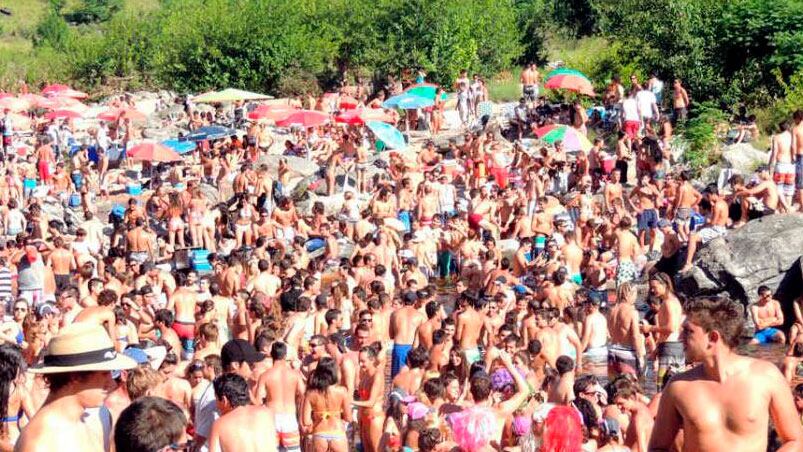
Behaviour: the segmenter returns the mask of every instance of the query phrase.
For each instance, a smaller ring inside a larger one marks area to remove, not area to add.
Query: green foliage
[[[689,144],[683,155],[683,160],[696,177],[706,168],[714,164],[719,160],[721,153],[721,139],[719,132],[727,121],[727,117],[716,105],[707,102],[697,105],[695,109],[695,116],[679,126],[678,131]]]
[[[123,0],[83,0],[82,5],[67,15],[67,19],[71,22],[78,24],[86,24],[100,22],[104,22],[110,20],[115,13],[121,10],[123,4]],[[64,2],[58,2],[63,8]]]
[[[779,71],[775,70],[775,74],[781,87],[781,95],[774,99],[773,102],[766,107],[756,111],[757,121],[760,128],[767,134],[775,133],[779,124],[790,119],[792,114],[797,110],[803,109],[803,69],[797,72],[791,76],[788,82],[784,81]]]
[[[39,47],[46,46],[59,50],[63,50],[69,39],[70,31],[67,23],[61,15],[54,9],[49,11],[36,27],[34,38],[34,45]]]

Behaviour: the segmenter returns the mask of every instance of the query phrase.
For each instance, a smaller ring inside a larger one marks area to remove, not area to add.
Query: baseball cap
[[[225,343],[221,350],[221,362],[223,367],[226,368],[230,364],[234,362],[243,362],[254,363],[259,362],[265,359],[265,355],[257,351],[252,344],[245,340],[241,339],[234,339]]]
[[[44,303],[39,305],[37,309],[37,313],[40,318],[47,316],[48,314],[57,315],[59,314],[59,310],[54,304],[50,303]]]
[[[408,291],[403,295],[403,299],[405,302],[412,303],[417,302],[418,298],[416,293],[412,291]]]

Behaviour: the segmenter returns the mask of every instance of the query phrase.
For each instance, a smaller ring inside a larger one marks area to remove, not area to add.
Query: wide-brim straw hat
[[[31,372],[41,374],[51,374],[75,372],[126,370],[137,367],[137,363],[131,358],[115,351],[113,343],[104,328],[98,325],[89,323],[74,323],[63,328],[59,334],[50,340],[42,362],[29,368]]]

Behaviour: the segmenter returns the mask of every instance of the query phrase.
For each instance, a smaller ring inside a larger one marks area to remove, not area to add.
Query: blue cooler
[[[71,178],[75,186],[75,188],[80,190],[82,186],[83,180],[83,174],[79,171],[75,171],[71,173]]]
[[[70,196],[69,201],[69,207],[79,207],[81,204],[81,198],[80,194],[76,193],[72,193]]]
[[[213,270],[211,265],[208,259],[210,252],[205,249],[194,249],[191,254],[191,268],[197,272],[201,273],[204,272],[210,272]]]
[[[141,195],[142,191],[142,185],[139,183],[130,183],[128,184],[127,185],[127,193],[132,196],[136,196]]]

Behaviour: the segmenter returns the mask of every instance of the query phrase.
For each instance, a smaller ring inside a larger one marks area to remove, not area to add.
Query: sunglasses
[[[16,312],[27,312],[27,308],[14,308],[13,311]]]
[[[372,322],[372,318],[363,318],[359,320],[362,322]]]

